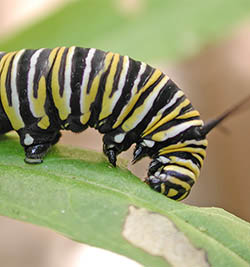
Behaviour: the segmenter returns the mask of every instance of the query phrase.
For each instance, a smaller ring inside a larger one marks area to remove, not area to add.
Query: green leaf
[[[0,157],[0,214],[53,229],[74,240],[110,250],[129,257],[147,266],[166,266],[166,262],[171,263],[180,261],[185,262],[187,267],[190,260],[184,252],[191,247],[193,250],[192,259],[199,255],[204,262],[198,266],[204,266],[209,263],[213,266],[247,266],[250,261],[250,224],[220,209],[210,208],[197,208],[173,201],[152,190],[123,167],[112,168],[102,154],[57,146],[55,146],[45,159],[43,164],[37,165],[30,165],[23,163],[24,153],[22,148],[15,137],[9,135],[0,137],[1,152]],[[177,251],[177,257],[170,248],[164,251],[164,247],[170,247]],[[144,238],[135,238],[141,234]]]
[[[202,46],[222,38],[231,31],[232,27],[241,21],[248,18],[250,13],[250,1],[246,0],[229,0],[225,1],[212,0],[208,1],[190,0],[175,1],[167,0],[151,0],[134,1],[142,4],[135,13],[124,12],[125,8],[119,8],[117,3],[126,1],[112,0],[82,0],[80,1],[73,1],[53,14],[5,42],[0,45],[0,49],[4,51],[16,50],[23,48],[32,48],[76,45],[86,47],[94,47],[110,51],[118,52],[144,61],[159,60],[162,62],[166,59],[170,60],[174,60],[189,56],[199,51]]]
[[[250,227],[248,223],[220,209],[210,208],[197,208],[173,201],[153,191],[124,168],[112,168],[102,154],[56,146],[46,158],[44,164],[31,166],[24,163],[24,151],[15,138],[0,136],[0,214],[53,229],[72,239],[123,254],[147,266],[166,266],[166,261],[170,264],[182,263],[193,266],[192,261],[198,255],[197,261],[201,261],[198,266],[204,266],[208,263],[214,266],[250,266]],[[228,34],[232,27],[250,15],[250,0],[205,1],[188,0],[176,1],[164,0],[140,1],[144,3],[137,13],[125,13],[117,8],[114,0],[83,0],[70,3],[60,10],[1,44],[1,50],[8,51],[20,49],[24,47],[32,48],[76,45],[86,47],[92,47],[119,52],[141,60],[176,60],[193,54],[200,50],[203,45],[213,42]]]

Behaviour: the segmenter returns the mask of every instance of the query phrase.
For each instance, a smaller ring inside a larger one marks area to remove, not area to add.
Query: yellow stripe
[[[183,194],[180,198],[176,199],[176,200],[180,201],[186,198],[186,197],[190,191],[189,189],[188,191]]]
[[[186,99],[176,107],[173,111],[168,114],[156,124],[146,132],[143,135],[143,137],[151,133],[158,128],[163,125],[177,117],[181,110],[183,108],[190,104],[190,101],[187,99]]]
[[[154,141],[158,142],[162,142],[168,139],[176,136],[180,134],[180,133],[185,131],[189,128],[193,126],[200,126],[204,123],[200,120],[194,120],[190,121],[184,122],[182,124],[174,126],[166,130],[161,131],[156,133],[152,135],[151,139]],[[182,130],[178,133],[177,134],[177,130]],[[183,129],[180,128],[183,127]]]
[[[46,114],[44,106],[45,105],[46,97],[46,80],[44,76],[41,76],[40,81],[39,79],[37,94],[37,98],[34,97],[32,93],[31,98],[33,105],[36,117],[40,117],[43,118],[39,121],[38,126],[43,129],[47,129],[49,126],[50,125],[48,116]]]
[[[147,82],[139,91],[139,92],[134,95],[131,100],[126,106],[117,119],[116,123],[112,126],[113,129],[119,126],[132,109],[138,100],[142,93],[146,91],[160,76],[162,73],[160,70],[156,69],[149,80]],[[132,88],[132,91],[137,91],[138,88]]]
[[[194,117],[200,116],[199,112],[196,110],[192,110],[194,111],[191,111],[177,117],[175,118],[178,119],[186,119]]]
[[[55,57],[56,57],[57,53],[60,48],[61,47],[56,47],[58,48],[55,48],[51,51],[48,59],[49,67],[51,67],[53,65]]]
[[[47,129],[50,125],[49,117],[47,115],[45,109],[46,95],[47,97],[46,86],[46,79],[44,75],[42,75],[38,81],[32,80],[32,85],[31,92],[29,96],[30,105],[32,112],[35,117],[40,118],[40,120],[37,124],[38,127],[42,129]],[[52,50],[49,56],[48,60],[49,61],[45,63],[48,64],[48,69],[53,65],[54,59],[59,48],[57,48]],[[38,83],[37,93],[37,97],[34,97],[34,83]],[[40,55],[42,49],[37,51]],[[36,64],[38,63],[36,60]],[[35,75],[35,74],[36,73],[32,74]]]
[[[1,78],[1,73],[4,65],[6,61],[10,54],[8,53],[4,55],[0,61],[0,80]],[[0,100],[1,98],[1,87],[0,89]]]
[[[164,193],[166,189],[166,185],[163,183],[161,183],[161,193],[163,194]]]
[[[37,125],[42,129],[47,129],[50,125],[49,117],[47,115],[43,117],[42,118],[38,123]]]
[[[102,108],[101,112],[99,116],[99,120],[101,120],[107,117],[112,113],[112,108],[111,110],[113,100],[115,96],[115,94],[113,94],[112,98],[109,97],[111,93],[113,88],[114,78],[117,70],[117,66],[120,58],[120,55],[118,54],[114,54],[113,62],[112,62],[109,74],[108,74],[105,87],[104,93],[102,101]]]
[[[183,142],[182,144],[181,142],[176,144],[170,145],[168,146],[163,148],[162,151],[163,149],[166,150],[173,150],[178,149],[178,150],[182,148],[188,146]]]
[[[11,106],[9,106],[7,95],[7,90],[8,90],[12,89],[10,88],[7,89],[5,85],[8,71],[9,67],[9,65],[12,59],[17,53],[18,52],[11,52],[13,53],[8,53],[6,56],[6,61],[4,65],[5,66],[0,66],[0,68],[2,68],[0,88],[1,99],[3,107],[10,121],[12,126],[15,130],[19,130],[19,129],[24,127],[24,123],[22,119],[17,113],[15,110],[15,107]],[[1,62],[2,64],[2,60],[5,61],[5,59],[2,59]]]
[[[156,117],[155,115],[153,119],[144,131],[143,134],[143,138],[149,130],[150,129],[161,119],[163,114],[161,113],[162,114],[157,113]]]
[[[186,191],[188,191],[192,188],[191,187],[187,182],[181,181],[181,180],[177,178],[172,176],[168,176],[168,181],[169,181],[174,184],[182,186]]]
[[[56,57],[56,59],[53,66],[52,73],[51,86],[52,90],[52,94],[55,105],[59,113],[59,116],[61,120],[66,120],[70,112],[67,108],[65,96],[65,87],[64,90],[62,97],[61,98],[60,94],[59,73],[60,69],[61,62],[63,54],[66,48],[65,47],[61,47]]]
[[[200,140],[198,141],[194,139],[192,140],[185,140],[184,142],[180,142],[176,144],[170,145],[164,148],[171,150],[176,149],[177,149],[181,148],[186,147],[189,145],[195,145],[199,146],[197,145],[207,146],[207,142],[208,143],[206,139]]]
[[[195,154],[201,154],[204,158],[206,155],[206,151],[202,148],[186,147],[185,147],[178,149],[168,149],[168,147],[164,147],[166,148],[161,149],[159,155],[162,155],[174,152],[179,152],[177,151],[184,152],[190,152],[193,156],[193,152],[195,157]]]
[[[41,117],[45,115],[44,104],[45,104],[46,96],[46,81],[44,76],[41,76],[41,77],[38,83],[37,97],[36,99],[32,93],[31,98],[31,99],[33,106],[36,118],[37,117]]]
[[[196,181],[196,177],[197,178],[194,173],[190,170],[187,169],[180,166],[174,165],[168,165],[164,166],[163,170],[166,171],[174,171],[187,176],[191,178],[192,180]],[[175,178],[178,179],[179,181],[179,178]],[[181,179],[180,182],[182,182]],[[186,183],[185,181],[184,183]]]
[[[185,140],[185,144],[190,145],[194,145],[192,144],[197,145],[201,145],[207,147],[208,143],[207,139],[197,140],[193,140],[195,139],[191,140]]]
[[[194,164],[192,160],[188,160],[180,158],[174,156],[170,156],[171,163],[179,164],[177,165],[183,166],[189,169],[194,173],[196,177],[198,177],[200,173],[200,170],[198,166],[195,163]]]
[[[89,119],[91,114],[90,109],[91,104],[94,102],[96,97],[100,82],[101,77],[104,72],[107,71],[108,68],[110,64],[114,54],[110,52],[106,55],[104,66],[102,70],[96,75],[92,83],[90,90],[88,94],[85,92],[87,92],[86,88],[82,88],[82,91],[83,89],[85,93],[83,97],[84,101],[84,107],[83,114],[80,118],[80,120],[82,124],[86,124],[87,123]]]
[[[192,157],[193,155],[196,159],[197,157],[197,159],[200,163],[201,167],[203,166],[204,160],[202,158],[199,154],[192,154]]]
[[[143,133],[143,136],[145,136],[145,133],[149,131],[162,117],[163,114],[165,110],[173,105],[174,105],[175,102],[179,98],[185,94],[183,93],[180,89],[167,105],[160,110],[158,112],[153,118],[146,128]],[[177,96],[177,99],[176,98]],[[175,98],[175,101],[174,100]]]
[[[0,75],[2,71],[2,69],[7,59],[10,55],[12,53],[8,53],[4,55],[0,61]]]
[[[178,194],[178,191],[176,189],[170,188],[168,192],[167,197],[173,197]]]
[[[144,110],[147,110],[147,106],[150,105],[150,107],[151,107],[153,103],[149,103],[152,101],[151,98],[155,99],[164,85],[166,84],[169,79],[166,75],[154,88],[152,91],[145,100],[144,103],[137,108],[135,110],[131,116],[123,123],[122,128],[125,132],[127,132],[134,128],[137,124],[141,122],[146,114],[143,114]]]

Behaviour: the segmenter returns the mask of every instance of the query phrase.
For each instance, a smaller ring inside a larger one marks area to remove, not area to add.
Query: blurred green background
[[[51,47],[65,45],[77,45],[85,47],[94,47],[106,50],[116,51],[145,61],[160,60],[179,60],[196,53],[205,45],[219,39],[229,33],[232,28],[241,20],[248,17],[250,10],[250,2],[245,0],[240,0],[236,2],[232,0],[222,1],[212,0],[205,2],[194,0],[171,1],[167,0],[81,0],[75,1],[69,1],[67,5],[45,19],[28,28],[1,45],[1,49],[8,50],[13,50],[25,47]]]
[[[164,0],[111,0],[39,1],[40,9],[31,9],[35,1],[26,0],[6,1],[2,0],[0,12],[0,33],[2,37],[0,44],[0,50],[6,51],[17,50],[23,48],[32,48],[76,45],[86,47],[94,47],[127,55],[160,68],[170,76],[184,91],[205,120],[215,116],[246,96],[250,94],[250,79],[249,75],[250,63],[250,2],[246,0],[209,1],[189,0],[176,1]],[[185,202],[199,206],[215,206],[220,207],[249,221],[250,217],[250,176],[249,172],[250,130],[250,111],[246,111],[227,120],[223,125],[229,130],[229,134],[225,134],[220,128],[214,130],[209,137],[208,157],[205,162],[201,175],[190,196]],[[84,133],[74,136],[70,133],[64,133],[61,143],[90,148],[101,151],[101,136],[92,130],[88,130]],[[131,170],[142,179],[146,174],[148,159],[134,166],[130,166]],[[28,22],[24,23],[17,19],[23,10],[28,14],[27,9],[33,14]],[[131,158],[131,151],[124,153],[124,157]],[[16,20],[15,25],[6,21]],[[52,6],[54,11],[49,11]]]

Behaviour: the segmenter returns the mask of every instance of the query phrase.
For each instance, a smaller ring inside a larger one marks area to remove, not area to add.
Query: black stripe
[[[163,156],[167,154],[168,157],[174,156],[179,158],[182,159],[186,160],[190,160],[196,165],[200,168],[201,168],[201,163],[197,158],[192,155],[194,153],[183,151],[177,151],[175,152],[167,153],[161,156]]]
[[[168,80],[166,84],[159,93],[157,97],[154,102],[150,111],[144,119],[137,127],[143,132],[151,121],[153,117],[157,114],[160,109],[164,108],[172,99],[178,90],[180,90],[176,84],[171,80]],[[182,121],[178,120],[171,120],[158,128],[147,136],[149,138],[154,134],[159,131],[165,130],[179,124]],[[177,100],[174,104],[162,113],[162,119],[166,116],[176,108],[179,104],[183,102],[186,98],[187,97],[183,96]]]
[[[174,183],[167,180],[168,181],[164,181],[164,183],[166,186],[166,187],[170,189],[171,188],[172,188],[178,191],[182,191],[185,190],[181,185],[177,184]]]
[[[179,89],[177,87],[173,87],[173,82],[168,80],[166,84],[163,86],[155,100],[151,108],[148,112],[144,118],[132,131],[133,134],[135,139],[139,137],[141,133],[145,130],[152,119],[158,112],[161,108],[163,108],[166,104],[173,96]],[[164,74],[162,74],[158,80],[159,81],[153,85],[155,86],[163,77],[164,79]],[[149,90],[146,90],[145,95],[145,97],[148,91]],[[138,105],[141,101],[137,101],[139,102]]]
[[[115,106],[112,113],[109,118],[105,123],[106,124],[101,125],[98,130],[102,133],[104,133],[108,132],[112,130],[112,126],[116,121],[121,112],[121,111],[126,104],[127,104],[131,97],[131,89],[133,88],[134,82],[136,79],[138,77],[141,65],[141,62],[133,60],[134,59],[129,58],[129,65],[124,86],[122,89],[122,93]]]
[[[134,111],[139,107],[144,104],[145,101],[148,96],[149,98],[149,95],[160,82],[164,77],[163,73],[156,81],[143,92],[137,101],[132,109],[124,119],[123,122],[124,122],[133,115]],[[132,130],[134,135],[135,133],[137,134],[141,133],[146,127],[148,121],[146,120],[150,118],[152,119],[152,107],[145,116],[143,120],[133,129]],[[137,131],[138,129],[139,131],[138,133]],[[122,122],[121,126],[123,124]],[[144,127],[142,126],[143,124],[144,126]],[[137,130],[134,129],[138,128],[137,129]],[[151,116],[146,116],[149,115]],[[139,125],[140,123],[140,127]]]
[[[91,62],[91,70],[87,87],[87,94],[89,94],[91,86],[95,77],[96,77],[101,70],[103,70],[104,66],[104,64],[105,58],[107,53],[104,52],[100,50],[96,50]]]
[[[187,195],[186,194],[185,198],[190,194],[191,190],[190,190],[187,192],[186,189],[183,188],[179,189],[178,193],[176,193],[178,194],[172,197],[169,197],[174,200],[179,200],[183,195],[187,193]]]
[[[167,174],[176,178],[182,181],[182,182],[186,182],[187,183],[191,186],[193,185],[195,181],[189,176],[181,173],[182,172],[173,171],[169,170],[168,169]],[[176,165],[182,167],[184,166]]]
[[[144,72],[141,76],[141,77],[140,81],[138,85],[138,89],[137,92],[141,90],[146,84],[150,78],[151,78],[153,74],[153,73],[157,70],[148,65],[146,65],[146,68]]]
[[[116,72],[114,78],[112,89],[111,94],[110,92],[109,98],[112,98],[113,94],[118,90],[118,86],[122,70],[123,70],[123,64],[124,58],[123,56],[119,56],[119,60],[116,68]]]
[[[5,84],[6,91],[8,104],[10,106],[12,106],[12,101],[11,97],[12,93],[11,82],[11,75],[13,64],[14,59],[16,55],[16,53],[12,58],[7,67],[8,68],[6,77]]]
[[[190,144],[186,147],[196,148],[200,148],[205,150],[207,147],[208,146],[202,145]]]
[[[3,64],[1,69],[0,70],[0,77],[1,79],[1,75],[6,63],[6,59],[8,58],[5,58],[4,62],[2,64]],[[1,58],[0,62],[1,64],[1,59],[2,60]]]
[[[46,77],[47,96],[45,106],[46,113],[49,117],[50,123],[50,128],[52,129],[59,128],[61,124],[61,119],[60,121],[59,113],[55,105],[54,100],[52,94],[52,76],[54,65],[58,55],[58,54],[61,48],[57,49],[55,54],[53,58],[53,62],[52,62],[48,73]],[[46,60],[49,60],[49,57],[52,51],[54,51],[54,49],[49,51],[48,59]]]
[[[184,95],[179,98],[177,100],[174,104],[169,107],[163,112],[162,117],[164,117],[168,115],[169,114],[181,104],[187,99],[185,95]],[[177,116],[178,116],[182,115],[181,111],[180,111]],[[188,104],[188,108],[190,108],[189,105],[191,104]],[[172,100],[171,98],[170,100]],[[173,96],[174,98],[174,95]]]
[[[64,88],[65,76],[66,60],[69,49],[70,48],[65,48],[65,49],[61,58],[61,60],[59,70],[58,76],[59,86],[60,87],[59,92],[60,97],[62,97],[64,92],[64,90],[67,90]]]
[[[163,88],[160,92],[156,99],[154,103],[154,105],[153,109],[155,110],[155,114],[157,114],[157,112],[169,103],[172,99],[176,93],[179,89],[175,83],[170,79],[169,79]]]
[[[113,60],[113,57],[108,67],[107,71],[103,73],[100,79],[99,88],[98,86],[97,94],[95,100],[92,104],[90,108],[91,114],[88,124],[91,128],[92,127],[98,128],[98,118],[102,108],[102,102],[103,96],[105,89],[105,85],[107,81],[106,81],[110,71]]]
[[[71,75],[71,86],[72,92],[70,102],[71,111],[71,115],[75,116],[79,116],[81,115],[80,104],[81,98],[80,100],[81,92],[81,86],[83,79],[83,74],[86,67],[86,59],[90,49],[86,49],[78,47],[76,47],[74,53],[72,62]]]
[[[156,133],[161,131],[165,131],[173,127],[177,126],[181,124],[189,121],[192,122],[194,120],[199,119],[199,117],[190,117],[192,118],[182,119],[173,119],[165,123],[156,129],[151,133],[147,136],[151,136]],[[184,131],[188,131],[189,128],[187,129],[180,133],[180,134],[186,132]],[[190,138],[193,139],[195,138]],[[192,125],[191,123],[190,125]]]
[[[158,151],[163,148],[174,144],[181,143],[185,143],[186,140],[193,140],[195,136],[194,134],[200,126],[191,126],[191,127],[180,133],[178,135],[171,138],[169,138],[164,141],[160,142],[156,142],[154,147],[155,151]],[[143,137],[150,140],[152,139],[152,135],[155,134],[158,130],[157,128],[157,130],[152,133],[151,133],[145,137]],[[197,152],[194,152],[194,153],[199,155],[203,160],[204,158],[204,156]],[[205,151],[206,147],[207,146],[203,146],[197,145],[197,148],[202,147]],[[200,140],[204,140],[203,138],[199,137],[194,139],[198,141]],[[149,152],[150,156],[158,155],[157,154],[150,154]],[[190,145],[185,146],[188,147],[190,147]],[[164,153],[167,154],[167,153],[168,152]]]
[[[162,73],[159,78],[157,78],[153,84],[147,88],[146,89],[141,95],[137,101],[135,105],[131,111],[131,113],[140,106],[143,105],[146,99],[149,95],[154,89],[161,81],[164,77],[164,76]],[[160,91],[164,89],[162,87],[162,89]],[[157,99],[156,97],[155,101]]]
[[[179,113],[179,116],[183,115],[188,112],[192,110],[194,110],[194,109],[191,103],[181,109]]]
[[[194,173],[192,169],[186,166],[182,165],[177,162],[178,163],[172,163],[171,161],[170,165],[173,166],[175,166],[180,167],[189,171],[193,173]],[[178,178],[180,178],[176,176],[176,175],[174,176]],[[185,175],[185,176],[189,177],[186,175]],[[181,177],[180,180],[182,180]],[[194,180],[191,178],[190,178],[190,179]],[[197,164],[196,166],[198,167]]]
[[[185,193],[187,193],[186,189],[180,185],[172,183],[173,182],[167,181],[163,183],[166,185],[166,189],[164,193],[164,195],[167,195],[169,191],[171,188],[176,190],[177,192],[178,193],[174,196],[170,197],[172,199],[177,200],[181,198]],[[188,192],[189,195],[190,191],[190,189]]]
[[[34,122],[35,118],[32,115],[29,105],[27,86],[28,78],[28,74],[30,70],[30,60],[33,55],[36,51],[37,50],[25,50],[23,54],[22,54],[18,63],[17,70],[18,74],[16,79],[18,96],[19,97],[20,109],[20,113],[25,124],[25,125],[29,125]]]
[[[49,71],[48,60],[48,58],[52,50],[50,49],[44,49],[40,54],[37,60],[37,62],[35,68],[35,72],[33,86],[33,94],[34,98],[37,98],[38,96],[38,90],[39,82],[43,74],[46,79]]]

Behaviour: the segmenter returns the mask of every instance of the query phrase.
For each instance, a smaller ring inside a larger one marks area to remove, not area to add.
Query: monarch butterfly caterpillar
[[[146,180],[150,187],[172,199],[181,200],[187,197],[200,172],[206,153],[207,142],[206,134],[239,106],[232,109],[216,119],[206,124],[201,120],[199,112],[195,110],[184,94],[170,78],[159,70],[146,64],[121,55],[92,48],[67,47],[58,47],[54,49],[21,50],[14,52],[0,53],[0,135],[12,130],[17,132],[26,155],[25,162],[30,163],[41,163],[50,146],[58,142],[61,128],[75,132],[81,132],[89,127],[93,127],[103,134],[103,150],[112,165],[116,166],[116,156],[127,149],[136,142],[133,164],[146,155],[152,158]]]

